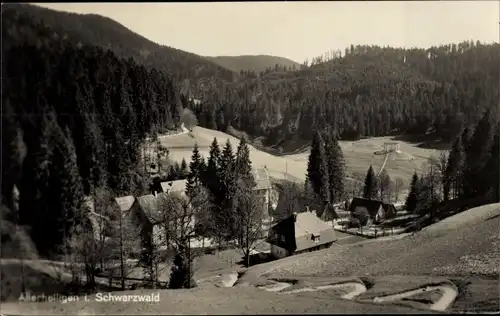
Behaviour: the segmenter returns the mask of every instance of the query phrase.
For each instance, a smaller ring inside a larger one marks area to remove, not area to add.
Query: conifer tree
[[[312,141],[311,150],[308,161],[307,170],[307,177],[311,186],[313,190],[323,204],[329,203],[330,200],[329,187],[330,189],[328,179],[329,179],[328,168],[325,152],[324,142],[318,130],[314,135]]]
[[[38,137],[27,138],[27,153],[22,166],[22,175],[19,189],[20,193],[19,212],[19,223],[30,227],[30,235],[36,246],[39,253],[46,256],[53,249],[57,241],[52,237],[53,230],[46,234],[47,227],[45,221],[51,219],[48,214],[51,212],[49,205],[49,198],[47,194],[49,186],[50,172],[49,168],[52,155],[52,147],[50,144],[50,135],[51,131],[49,122],[45,115],[37,117],[37,127],[35,131],[29,131]],[[55,224],[48,222],[49,226]]]
[[[452,199],[457,198],[460,192],[459,185],[461,181],[461,172],[463,168],[464,158],[464,151],[462,147],[462,141],[461,136],[456,138],[449,155],[447,165],[444,176],[449,183],[451,194]]]
[[[497,123],[496,132],[492,141],[488,159],[479,177],[484,181],[486,186],[488,187],[487,192],[489,197],[491,198],[492,202],[500,202],[500,130],[500,125]]]
[[[413,212],[416,208],[418,200],[419,188],[419,179],[417,174],[416,171],[412,177],[412,179],[410,185],[410,191],[408,195],[405,203],[405,207],[408,212]]]
[[[328,168],[329,182],[329,189],[331,201],[332,203],[339,202],[342,198],[344,194],[344,186],[345,164],[344,157],[336,136],[336,132],[333,132],[325,136],[325,150]]]
[[[385,169],[384,168],[378,177],[377,181],[378,185],[378,190],[380,194],[380,199],[384,201],[390,199],[390,193],[391,179],[389,175]]]
[[[233,236],[236,228],[236,215],[234,207],[235,207],[236,189],[236,175],[234,171],[235,163],[235,158],[232,150],[232,146],[228,138],[221,153],[219,164],[220,187],[219,189],[220,195],[217,199],[218,203],[221,207],[220,216],[220,226],[222,226],[226,236],[226,238]]]
[[[376,199],[378,194],[377,193],[377,179],[372,166],[370,165],[369,170],[368,168],[367,174],[365,178],[364,184],[363,197],[367,199]]]
[[[181,178],[185,178],[189,173],[188,167],[186,162],[184,158],[183,158],[181,162],[180,169],[180,174]]]
[[[216,138],[214,138],[209,150],[209,156],[207,162],[203,179],[205,185],[212,195],[215,197],[218,195],[218,190],[220,183],[219,167],[221,152]]]
[[[54,148],[50,166],[50,177],[49,181],[50,189],[49,193],[52,211],[50,216],[58,223],[58,239],[61,244],[66,241],[62,238],[69,238],[75,224],[80,223],[82,219],[84,209],[83,208],[84,199],[82,182],[78,170],[76,159],[76,155],[70,131],[67,127],[64,134],[56,122],[53,123],[52,139]]]
[[[237,150],[235,160],[235,171],[238,179],[242,179],[247,182],[247,186],[252,187],[255,185],[255,181],[254,177],[252,173],[252,167],[250,159],[250,154],[248,145],[244,136],[240,141]]]
[[[492,123],[490,117],[490,111],[487,110],[477,124],[470,140],[469,145],[466,149],[464,175],[463,173],[464,181],[464,193],[465,197],[473,197],[482,195],[486,193],[488,189],[488,184],[479,177],[485,165],[489,155],[489,150],[491,145],[492,135]]]
[[[198,145],[199,144],[195,143],[193,150],[189,167],[189,173],[186,186],[186,193],[188,197],[191,197],[194,189],[202,184],[201,180],[202,176],[202,169],[201,171],[202,164],[202,158],[199,151]]]

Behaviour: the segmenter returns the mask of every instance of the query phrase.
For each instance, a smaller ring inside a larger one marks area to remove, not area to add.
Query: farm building
[[[394,217],[396,214],[396,210],[393,204],[384,203],[383,201],[360,198],[353,198],[349,210],[352,217],[358,219],[363,226],[373,224],[381,223],[386,219]]]
[[[311,212],[305,212],[301,213],[295,213],[272,227],[268,238],[267,242],[271,244],[271,253],[273,257],[280,258],[292,255],[330,247],[336,239],[334,231],[331,226],[323,221]]]

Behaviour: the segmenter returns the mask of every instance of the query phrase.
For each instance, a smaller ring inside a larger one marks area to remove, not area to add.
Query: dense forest
[[[19,223],[33,227],[32,235],[34,240],[45,241],[45,250],[50,249],[50,245],[56,245],[62,236],[50,236],[50,232],[57,234],[63,212],[75,211],[80,208],[84,194],[89,194],[97,188],[105,187],[116,196],[131,194],[142,194],[147,187],[148,178],[141,157],[141,144],[147,136],[173,129],[179,122],[182,106],[171,80],[159,71],[149,70],[131,60],[119,59],[109,51],[85,46],[79,48],[64,42],[53,41],[36,45],[21,45],[4,51],[2,73],[4,81],[2,116],[2,172],[2,194],[8,207],[12,207],[12,188],[16,183],[20,193],[19,210]]]
[[[424,49],[400,49],[371,46],[352,46],[331,60],[323,61],[318,57],[312,66],[302,67],[294,71],[269,71],[261,77],[252,72],[223,91],[213,91],[201,98],[205,102],[193,108],[203,126],[224,130],[230,126],[254,136],[267,136],[270,145],[291,139],[310,141],[315,129],[335,128],[342,139],[354,139],[365,136],[378,136],[399,134],[414,135],[428,135],[447,142],[452,141],[462,127],[475,123],[485,108],[497,108],[499,100],[499,83],[500,45],[467,42]],[[214,121],[219,116],[219,123]]]
[[[111,50],[119,57],[131,58],[145,67],[167,72],[175,85],[185,97],[196,97],[202,104],[191,105],[199,120],[200,125],[225,131],[230,126],[254,136],[265,136],[267,145],[285,144],[289,140],[310,142],[316,129],[323,130],[328,126],[336,129],[341,139],[400,134],[411,135],[425,135],[431,139],[450,143],[463,127],[475,123],[484,109],[497,107],[499,100],[499,83],[500,45],[469,41],[424,49],[408,49],[371,46],[352,45],[343,51],[334,51],[293,68],[274,65],[263,71],[244,70],[237,74],[200,56],[156,44],[131,31],[111,19],[95,15],[81,15],[56,11],[30,5],[7,5],[2,8],[4,48],[23,41],[32,44],[59,38],[77,45],[88,44]]]

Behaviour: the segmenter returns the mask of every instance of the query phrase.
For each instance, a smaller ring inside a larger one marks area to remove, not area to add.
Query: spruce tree
[[[64,238],[69,238],[76,223],[80,223],[84,215],[84,202],[83,185],[78,170],[76,159],[76,155],[70,130],[67,127],[64,133],[55,122],[53,128],[53,136],[52,140],[54,145],[53,154],[50,166],[50,191],[51,205],[54,218],[59,222],[58,227],[60,241],[64,242]]]
[[[325,136],[325,151],[328,168],[329,182],[329,190],[331,201],[332,203],[339,202],[342,198],[344,194],[344,185],[345,167],[345,163],[343,153],[337,139],[335,131]]]
[[[181,178],[185,178],[189,173],[188,167],[186,162],[184,158],[183,158],[181,162],[180,168],[180,172]]]
[[[389,191],[390,189],[391,183],[391,179],[389,175],[385,169],[379,174],[377,182],[378,182],[378,190],[380,194],[380,199],[384,201],[390,199]]]
[[[232,150],[232,146],[228,138],[225,144],[220,156],[219,163],[219,172],[223,187],[226,187],[231,184],[232,179],[234,176],[233,171],[235,164],[235,157]]]
[[[481,180],[485,182],[485,186],[488,188],[487,191],[488,195],[491,199],[492,202],[500,202],[500,135],[499,128],[498,126],[492,141],[488,159],[480,176]]]
[[[218,204],[222,207],[220,214],[220,223],[223,228],[227,238],[231,237],[235,231],[236,227],[235,201],[236,195],[236,175],[234,171],[235,159],[232,149],[232,146],[228,138],[221,153],[219,164],[220,186],[220,195],[218,198]]]
[[[35,123],[38,128],[27,131],[37,136],[30,138],[26,138],[27,144],[27,153],[22,166],[22,173],[19,188],[20,197],[19,208],[19,224],[30,227],[30,236],[37,248],[38,252],[42,255],[47,255],[53,250],[57,242],[53,236],[54,232],[57,228],[46,230],[50,225],[54,225],[59,220],[54,220],[51,216],[51,211],[49,203],[50,199],[47,193],[49,188],[50,170],[50,161],[52,157],[52,149],[50,137],[51,130],[49,122],[45,114],[37,117]]]
[[[485,165],[488,158],[492,139],[492,131],[493,127],[490,117],[490,111],[486,111],[477,124],[470,140],[469,145],[466,149],[464,175],[463,173],[464,181],[464,195],[469,198],[484,195],[488,189],[488,184],[479,176]]]
[[[328,179],[329,181],[328,167],[326,159],[325,151],[324,142],[318,130],[313,137],[307,168],[307,177],[311,186],[313,190],[323,204],[329,203],[330,199],[329,188],[330,190]]]
[[[252,171],[252,167],[250,159],[250,151],[244,136],[240,141],[237,149],[235,161],[235,171],[237,175],[237,179],[241,179],[247,182],[247,186],[253,188],[255,185],[255,180]]]
[[[418,200],[419,188],[419,179],[417,174],[416,171],[412,177],[412,179],[410,185],[410,191],[406,199],[405,206],[405,207],[408,212],[412,212],[416,209]]]
[[[191,197],[193,192],[195,188],[201,185],[202,169],[201,171],[202,163],[202,158],[199,151],[198,145],[199,144],[195,143],[193,150],[189,167],[189,174],[187,179],[186,190],[186,196]]]
[[[376,199],[377,197],[377,179],[372,166],[371,164],[368,170],[365,179],[364,184],[363,197],[367,199]]]
[[[463,168],[464,158],[464,151],[462,147],[462,139],[460,135],[455,141],[448,157],[447,165],[444,176],[449,184],[452,199],[458,198],[460,190],[461,176],[461,172]]]
[[[221,152],[216,138],[214,138],[209,150],[209,155],[206,166],[203,178],[203,181],[208,190],[211,192],[214,197],[218,195],[218,190],[220,183],[219,165],[220,161]]]

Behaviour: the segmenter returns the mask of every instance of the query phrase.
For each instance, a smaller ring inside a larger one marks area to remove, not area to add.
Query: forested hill
[[[131,57],[140,64],[170,73],[175,82],[182,82],[186,78],[185,84],[194,87],[207,87],[220,81],[232,81],[235,74],[231,71],[216,64],[201,56],[170,47],[157,44],[128,29],[112,19],[98,15],[90,14],[81,14],[62,12],[27,4],[3,4],[2,9],[2,26],[3,44],[5,48],[18,43],[22,39],[33,44],[40,40],[40,30],[37,26],[44,23],[50,30],[50,34],[43,34],[43,37],[62,38],[74,43],[80,43],[112,50],[117,56],[127,58]]]
[[[231,70],[238,73],[242,71],[252,71],[258,73],[262,72],[268,69],[274,69],[278,67],[285,67],[291,70],[295,68],[298,69],[300,66],[300,64],[296,62],[286,58],[276,56],[264,55],[244,55],[242,56],[227,56],[205,57],[208,59],[216,63],[221,66]]]
[[[326,61],[316,57],[313,63],[294,71],[269,71],[260,76],[250,72],[223,92],[212,92],[204,98],[206,106],[201,105],[194,109],[203,125],[224,130],[230,125],[249,134],[267,136],[269,145],[288,140],[310,140],[315,129],[335,128],[344,139],[355,138],[362,136],[377,136],[402,133],[428,135],[448,141],[452,140],[462,127],[476,121],[486,108],[496,108],[499,102],[499,83],[500,45],[470,41],[425,49],[401,49],[370,46],[352,46],[336,58]]]
[[[163,73],[137,64],[131,59],[120,59],[109,50],[88,46],[76,47],[65,41],[52,40],[34,45],[23,44],[11,47],[3,53],[2,77],[4,86],[2,100],[2,188],[3,204],[13,209],[12,190],[15,183],[20,191],[19,214],[20,224],[32,227],[31,235],[41,252],[56,251],[63,239],[62,232],[67,231],[77,219],[73,218],[82,207],[83,195],[91,193],[110,197],[147,192],[148,178],[141,154],[142,144],[147,134],[173,129],[178,124],[182,109],[179,96],[173,86],[172,80]]]

